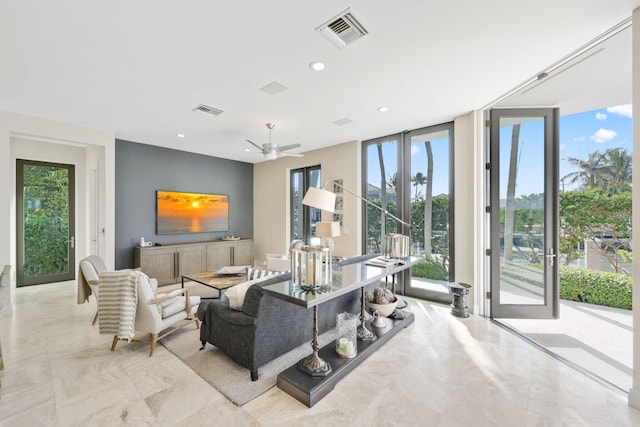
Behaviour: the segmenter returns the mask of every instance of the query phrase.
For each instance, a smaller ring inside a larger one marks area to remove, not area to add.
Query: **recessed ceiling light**
[[[317,61],[315,61],[311,63],[310,62],[309,67],[314,71],[322,71],[326,69],[326,65],[324,63]]]
[[[391,109],[390,108],[386,106],[382,106],[377,109],[378,112],[387,112]]]
[[[185,138],[185,135],[180,133],[176,133],[176,137],[181,138]]]

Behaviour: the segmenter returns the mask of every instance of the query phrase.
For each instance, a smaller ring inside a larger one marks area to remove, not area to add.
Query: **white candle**
[[[310,257],[307,262],[307,273],[306,275],[307,279],[307,285],[315,285],[315,264],[314,260],[313,255],[310,255]]]

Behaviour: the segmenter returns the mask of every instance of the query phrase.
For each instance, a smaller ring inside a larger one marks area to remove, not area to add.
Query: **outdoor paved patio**
[[[515,330],[573,364],[625,391],[629,390],[632,385],[632,341],[633,337],[632,320],[632,311],[564,300],[560,300],[560,318],[551,320],[529,319],[499,319],[499,321]]]

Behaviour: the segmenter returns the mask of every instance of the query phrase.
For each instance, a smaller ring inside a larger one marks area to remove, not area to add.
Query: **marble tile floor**
[[[275,387],[242,407],[235,406],[160,345],[153,357],[148,358],[148,346],[120,343],[114,353],[109,350],[111,337],[99,335],[97,326],[90,326],[96,302],[77,306],[75,282],[65,282],[18,289],[11,295],[12,313],[0,319],[0,330],[5,368],[0,374],[0,426],[109,426],[122,425],[145,426],[540,426],[640,426],[640,411],[628,407],[626,394],[600,385],[488,320],[478,316],[463,319],[451,316],[449,307],[410,299],[410,308],[416,315],[416,322],[398,335],[341,381],[331,393],[312,408],[308,408]]]

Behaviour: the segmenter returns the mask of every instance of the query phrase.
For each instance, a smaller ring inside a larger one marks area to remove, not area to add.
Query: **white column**
[[[632,68],[633,78],[632,83],[633,121],[633,164],[637,167],[633,167],[633,181],[640,184],[640,169],[636,166],[640,165],[640,8],[633,11],[632,26]],[[633,279],[633,376],[632,387],[629,391],[628,400],[629,405],[640,410],[640,256],[634,256],[632,265],[634,274]],[[640,241],[640,194],[634,190],[632,209],[633,207],[632,222],[635,226],[633,230],[633,242],[637,245]]]

